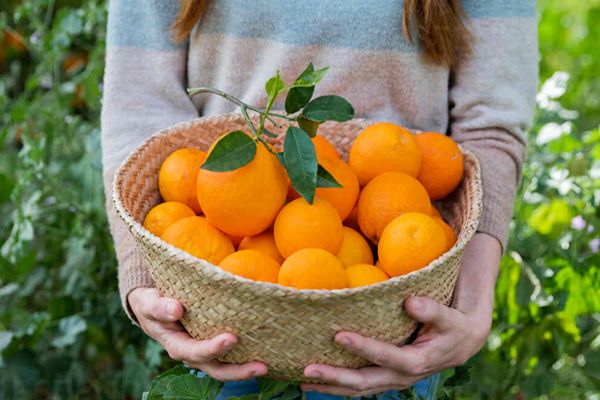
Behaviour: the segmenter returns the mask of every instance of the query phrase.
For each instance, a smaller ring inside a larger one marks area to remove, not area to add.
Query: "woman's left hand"
[[[328,383],[326,384],[302,384],[302,390],[347,396],[365,396],[389,390],[402,390],[411,386],[416,382],[436,372],[462,364],[479,351],[485,342],[491,326],[493,307],[493,295],[501,252],[499,243],[495,238],[482,233],[476,235],[465,250],[462,267],[456,287],[452,307],[446,307],[426,297],[411,297],[406,300],[404,306],[410,316],[423,324],[415,341],[409,345],[397,346],[368,338],[349,332],[341,332],[336,335],[335,341],[347,350],[368,360],[375,365],[359,369],[347,369],[318,364],[309,365],[305,369],[305,375]]]

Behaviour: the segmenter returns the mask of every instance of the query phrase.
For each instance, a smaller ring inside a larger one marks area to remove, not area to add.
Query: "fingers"
[[[244,364],[229,364],[216,361],[210,361],[210,362],[198,364],[194,363],[186,363],[187,366],[201,370],[215,379],[222,382],[229,381],[247,380],[251,378],[265,375],[268,371],[267,366],[260,362],[252,362]]]
[[[396,372],[387,368],[370,367],[357,369],[338,368],[320,364],[312,364],[305,368],[304,375],[330,383],[330,385],[312,384],[308,384],[309,390],[314,390],[326,393],[350,395],[373,393],[377,393],[386,390],[385,388],[398,387],[402,386],[406,379]]]
[[[161,296],[157,289],[153,288],[135,288],[128,296],[128,301],[133,311],[139,319],[149,319],[157,321],[169,322],[179,320],[183,314],[184,308],[180,302],[171,298]]]
[[[335,336],[335,341],[350,352],[360,356],[379,366],[390,368],[408,375],[420,375],[425,372],[428,355],[429,347],[425,346],[420,347],[410,346],[404,346],[400,347],[373,339],[364,337],[355,333],[347,332],[340,332]]]
[[[165,332],[157,338],[159,342],[166,350],[170,358],[177,360],[183,361],[189,364],[201,364],[211,361],[227,352],[237,343],[237,339],[234,335],[227,333],[219,335],[211,339],[203,340],[194,340],[187,332],[182,330],[177,332],[169,331]]]
[[[447,330],[453,325],[451,322],[457,311],[441,304],[430,298],[424,297],[410,296],[412,297],[407,298],[404,304],[405,309],[409,315],[416,320],[423,323],[435,325],[440,330]]]

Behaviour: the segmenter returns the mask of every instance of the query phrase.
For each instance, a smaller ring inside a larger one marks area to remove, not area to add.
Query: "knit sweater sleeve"
[[[480,160],[483,186],[483,210],[478,230],[496,237],[505,250],[516,190],[519,181],[526,152],[526,132],[530,127],[534,111],[538,72],[537,28],[535,14],[535,1],[527,0],[531,5],[532,15],[513,17],[487,17],[471,19],[470,28],[473,38],[471,53],[460,61],[451,74],[450,101],[450,129],[452,137],[465,148],[473,152]],[[485,5],[474,12],[485,13]]]
[[[127,296],[135,287],[153,287],[153,282],[131,235],[125,225],[117,215],[111,199],[111,187],[115,171],[129,153],[150,135],[163,128],[198,115],[195,107],[185,93],[186,59],[186,45],[176,45],[171,42],[169,28],[177,12],[177,2],[159,2],[139,0],[110,0],[109,11],[103,101],[101,120],[102,155],[107,214],[114,241],[118,264],[119,289],[124,308],[130,318],[135,319],[127,304]]]

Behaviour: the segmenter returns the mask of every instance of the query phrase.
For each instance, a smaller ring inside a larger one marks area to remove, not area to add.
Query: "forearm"
[[[465,249],[461,268],[455,289],[452,307],[466,313],[476,315],[490,325],[494,303],[494,295],[500,260],[502,252],[500,242],[492,236],[484,233],[476,233]]]

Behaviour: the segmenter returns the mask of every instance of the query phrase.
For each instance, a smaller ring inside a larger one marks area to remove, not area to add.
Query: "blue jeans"
[[[255,379],[250,380],[226,382],[223,387],[216,400],[225,400],[231,397],[238,397],[244,395],[258,393],[259,389]],[[439,378],[439,374],[435,374],[427,378],[415,383],[414,388],[420,399],[433,400],[435,395],[435,391]],[[306,400],[341,400],[345,397],[334,395],[324,394],[315,392],[306,392]],[[395,399],[399,399],[398,391],[393,390],[385,392],[389,397],[390,400]],[[204,376],[204,372],[198,371],[197,376]]]

